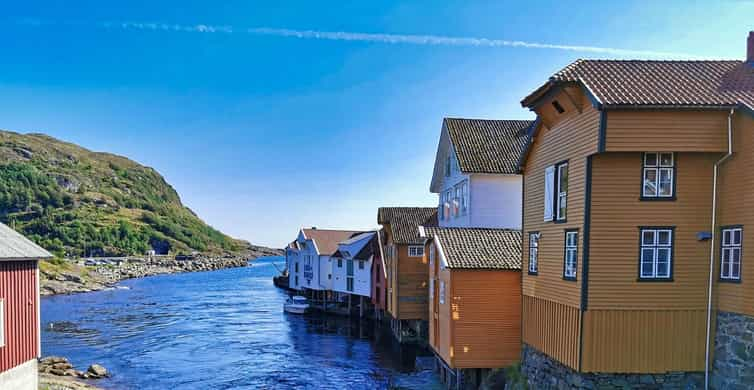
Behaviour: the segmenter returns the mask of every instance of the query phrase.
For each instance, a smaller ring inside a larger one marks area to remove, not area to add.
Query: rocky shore
[[[283,250],[253,246],[248,251],[239,255],[212,256],[200,255],[178,259],[166,256],[117,258],[101,264],[93,265],[86,265],[81,261],[62,260],[55,262],[43,262],[40,266],[40,292],[42,296],[94,291],[113,288],[116,283],[122,280],[162,274],[207,271],[247,266],[248,260],[266,256],[279,256],[283,254]]]

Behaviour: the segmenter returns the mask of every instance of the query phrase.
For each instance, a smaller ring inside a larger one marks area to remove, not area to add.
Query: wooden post
[[[359,297],[359,318],[363,318],[364,312],[364,298],[361,294]]]
[[[348,297],[348,314],[350,317],[351,313],[351,309],[352,303],[351,301],[352,299],[352,294],[349,294]]]

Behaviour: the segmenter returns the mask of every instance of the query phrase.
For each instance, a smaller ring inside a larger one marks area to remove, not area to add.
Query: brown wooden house
[[[419,235],[419,226],[437,226],[437,212],[436,208],[418,207],[383,207],[378,209],[378,223],[384,226],[383,252],[386,269],[388,290],[387,297],[387,311],[391,319],[391,328],[396,339],[401,343],[408,342],[425,343],[427,339],[428,293],[428,260],[424,252],[424,241]]]
[[[428,239],[426,249],[429,256],[429,334],[430,346],[437,357],[440,375],[443,381],[451,388],[474,388],[480,385],[481,379],[490,369],[510,366],[520,359],[521,345],[521,231],[508,229],[462,228],[429,228],[420,229]]]
[[[535,387],[548,388],[553,382],[538,382],[538,378],[558,378],[596,386],[612,386],[619,381],[640,381],[645,387],[661,383],[680,386],[703,381],[705,369],[711,365],[751,371],[754,359],[732,359],[727,345],[714,346],[715,332],[729,313],[754,328],[754,289],[746,289],[746,274],[754,276],[754,265],[744,260],[741,247],[752,240],[753,204],[754,173],[749,163],[754,138],[754,38],[750,35],[747,61],[684,61],[578,60],[564,68],[521,102],[537,114],[537,125],[532,129],[533,144],[521,161],[524,177],[523,246],[523,367]],[[742,383],[741,374],[727,383]],[[750,331],[742,340],[753,339]],[[749,340],[745,350],[754,348]]]

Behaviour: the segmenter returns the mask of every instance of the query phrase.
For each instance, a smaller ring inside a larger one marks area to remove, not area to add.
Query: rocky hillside
[[[120,156],[96,152],[40,134],[22,134],[0,131],[0,219],[58,256],[108,256],[141,255],[154,248],[158,253],[183,253],[194,251],[219,254],[250,250],[249,243],[234,239],[205,224],[196,214],[182,204],[178,194],[157,171]]]

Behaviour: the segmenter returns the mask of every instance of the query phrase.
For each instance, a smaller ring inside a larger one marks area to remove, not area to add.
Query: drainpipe
[[[705,390],[709,390],[710,377],[711,334],[712,312],[712,302],[714,271],[715,253],[716,219],[717,215],[716,211],[717,203],[717,181],[719,166],[731,157],[733,153],[732,126],[733,116],[735,112],[735,108],[731,108],[728,118],[728,153],[714,164],[713,177],[712,211],[711,222],[711,242],[709,268],[708,293],[706,335],[705,366]]]

